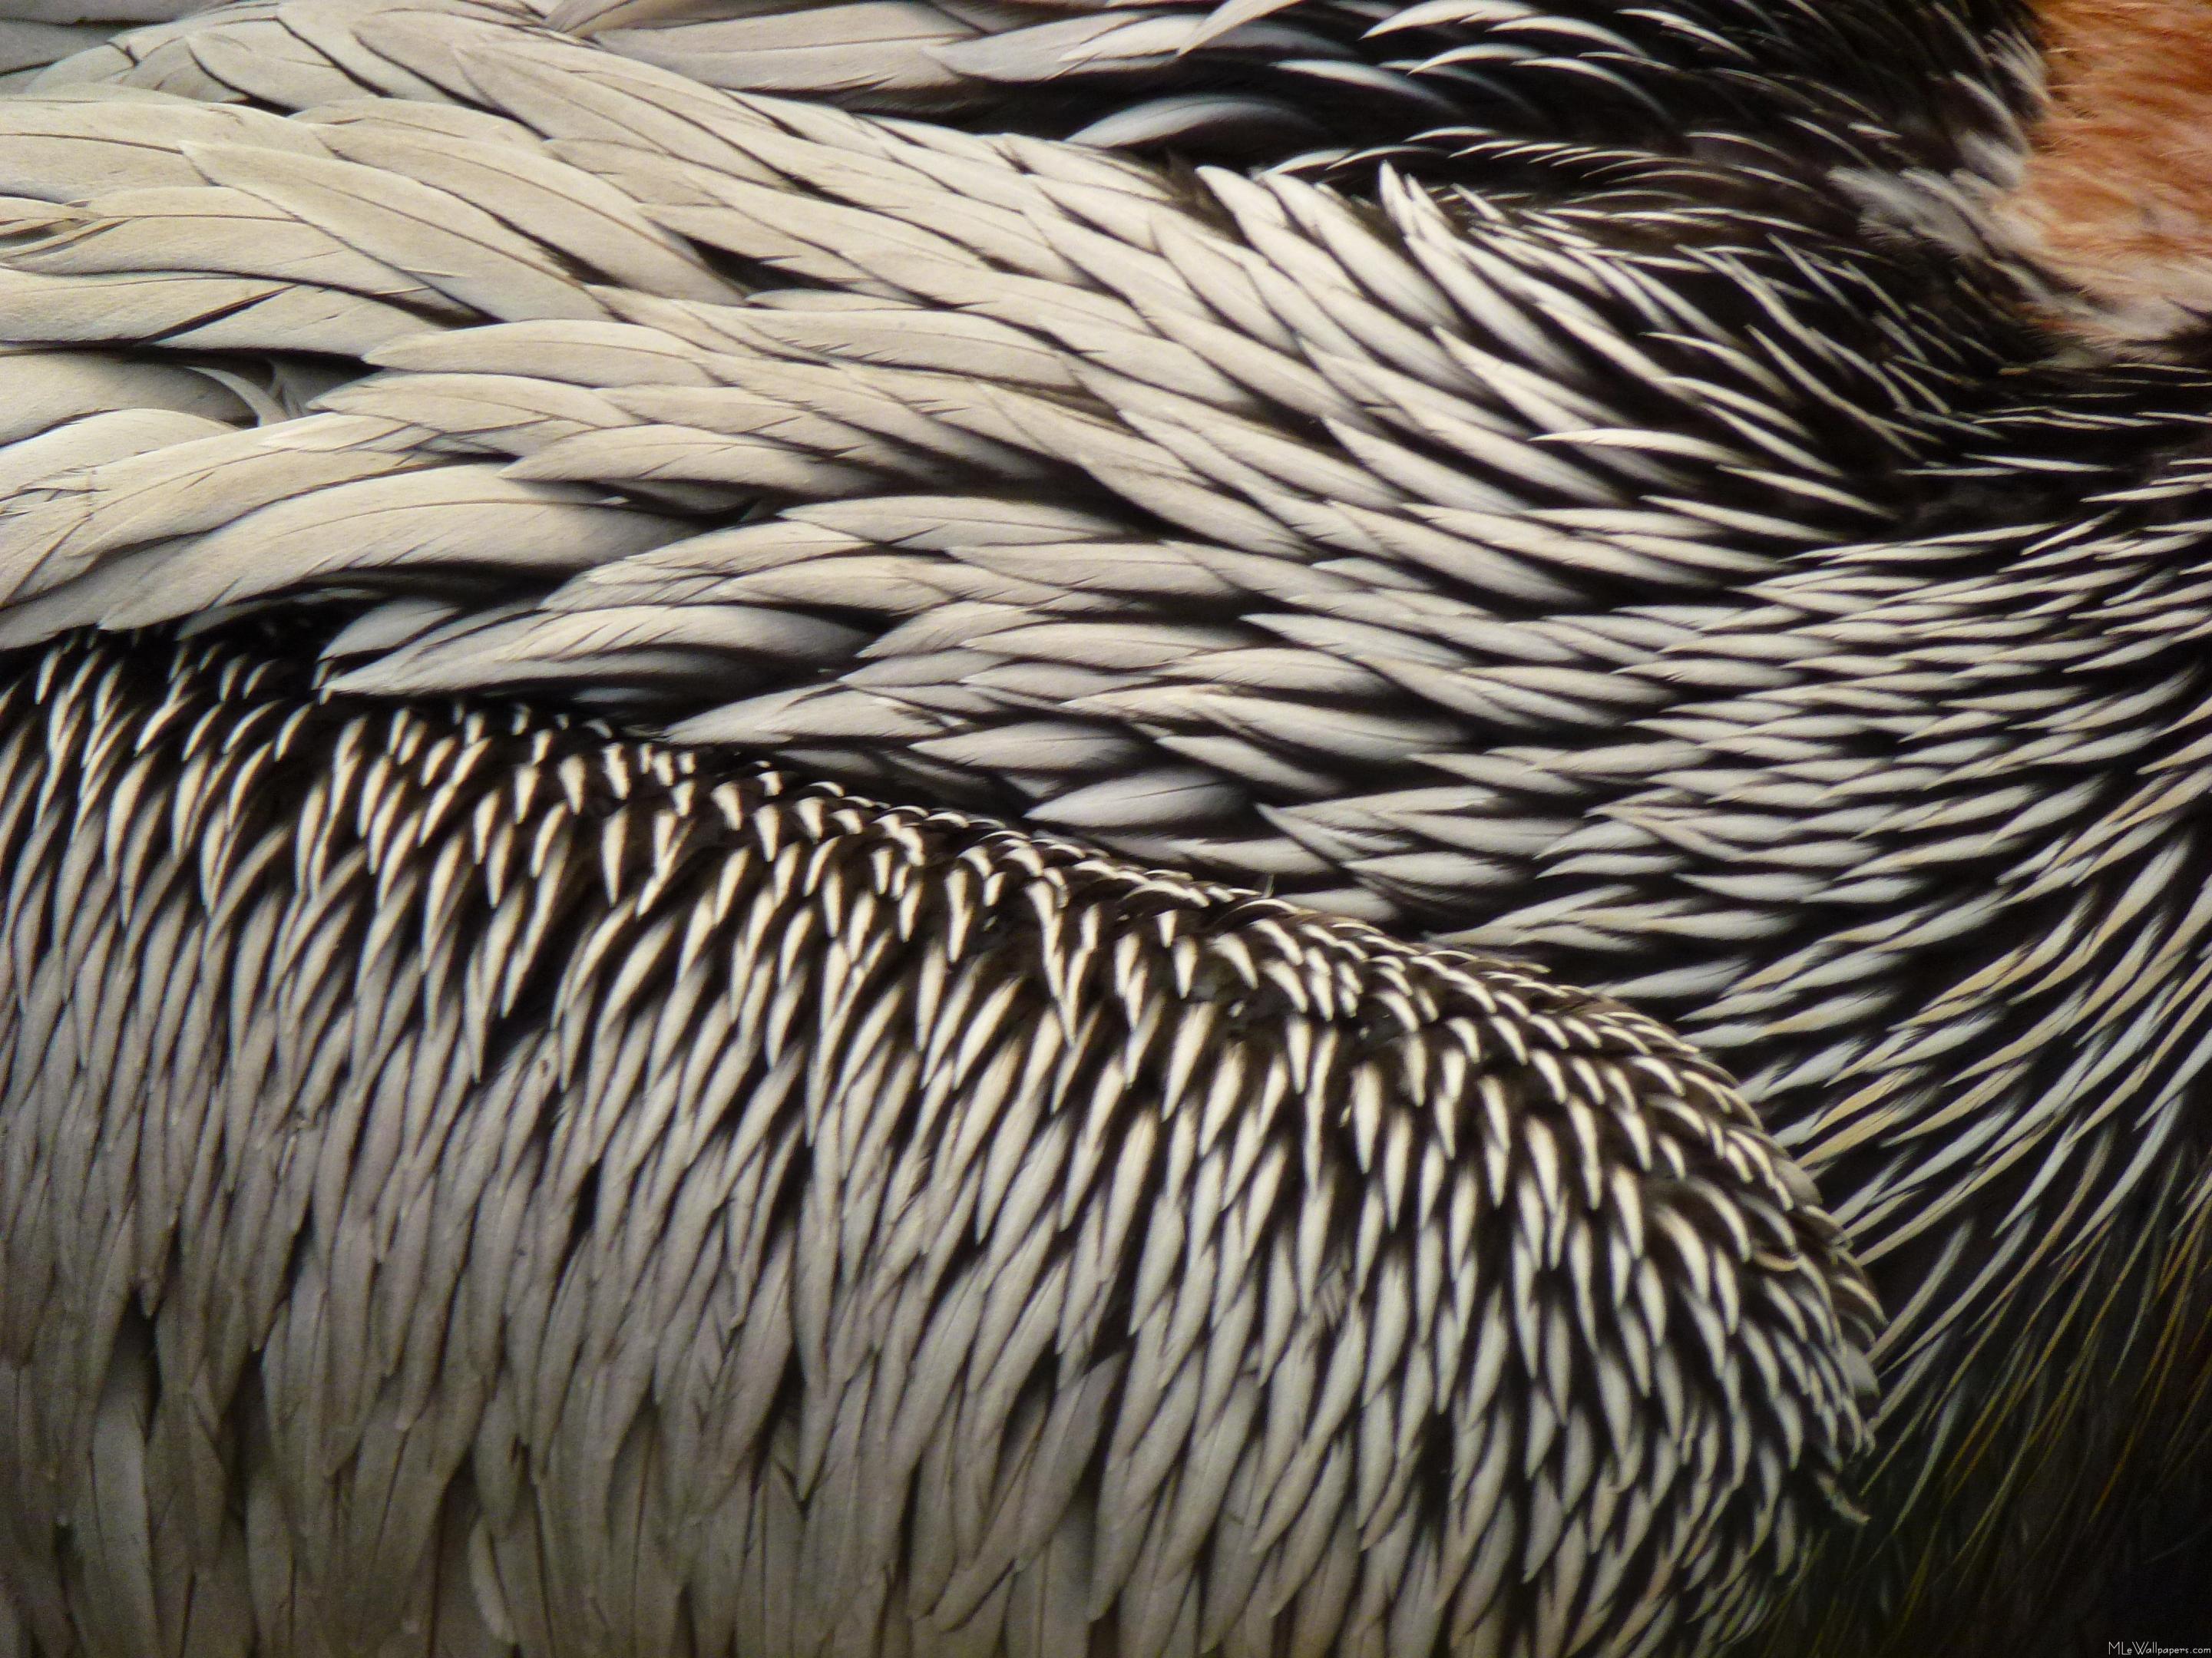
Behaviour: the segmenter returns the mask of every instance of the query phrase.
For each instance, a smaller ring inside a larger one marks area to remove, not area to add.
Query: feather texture
[[[1425,1655],[1455,1625],[1513,1652],[1682,1651],[1749,1624],[1826,1512],[1861,1434],[1871,1299],[1829,1223],[1716,1068],[1639,1015],[1494,963],[938,813],[892,810],[543,717],[320,701],[264,650],[147,642],[58,647],[9,689],[0,721],[6,865],[0,1347],[0,1503],[17,1606],[46,1650],[292,1650],[288,1629],[383,1650],[435,1617],[442,1650],[932,1651],[1060,1655],[1104,1636],[1127,1654],[1229,1643]],[[1660,1423],[1710,1459],[1686,1479],[1649,1448]],[[45,1513],[90,1540],[91,1577],[52,1546]],[[1601,1588],[1586,1557],[1631,1575]]]
[[[2203,1058],[2203,371],[2056,352],[2051,277],[1995,237],[1988,210],[2023,165],[2036,70],[2025,20],[2000,4],[1354,5],[570,5],[548,15],[485,0],[257,0],[179,17],[58,61],[0,106],[0,376],[11,390],[0,463],[0,639],[28,648],[76,627],[210,626],[242,610],[286,610],[349,696],[528,695],[890,797],[987,811],[1147,864],[1546,964],[1661,1016],[1741,1077],[1771,1131],[1820,1182],[1888,1304],[1873,1527],[1836,1546],[1777,1651],[1946,1650],[1966,1623],[1991,1652],[2033,1650],[2172,1504],[2202,1506],[2200,1408],[2212,1140],[2198,1097]],[[1232,1649],[1245,1608],[1287,1606],[1273,1566],[1189,1576],[1246,1465],[1192,1455],[1191,1424],[1260,1409],[1235,1375],[1176,1368],[1201,1313],[1172,1298],[1169,1244],[1136,1270],[1159,1349],[1096,1388],[1149,1387],[1097,1537],[1063,1543],[992,1508],[1000,1463],[1076,1478],[1082,1393],[989,1392],[1007,1443],[970,1464],[902,1430],[933,1482],[909,1569],[948,1609],[947,1650],[1097,1610],[1087,1550],[1146,1588],[1113,1615],[1143,1650]],[[1413,1534],[1378,1419],[1355,1442],[1267,1441],[1265,1486],[1349,1504],[1255,1521],[1316,1591],[1285,1639],[1486,1650],[1484,1613],[1362,1601],[1362,1560],[1504,1584],[1522,1569],[1491,1533]],[[1617,1587],[1627,1568],[1570,1521],[1596,1417],[1681,1394],[1679,1363],[1629,1334],[1620,1371],[1529,1410],[1525,1442],[1467,1446],[1467,1489],[1519,1500],[1560,1568]],[[819,1635],[793,1582],[836,1575],[803,1515],[844,1439],[834,1410],[792,1448],[729,1548],[779,1642]],[[1436,1265],[1370,1261],[1415,1286],[1359,1333],[1360,1375],[1309,1361],[1315,1401],[1438,1385],[1397,1315]],[[935,1345],[901,1333],[937,1391],[976,1354],[1047,1339],[980,1279]],[[835,1343],[823,1253],[748,1256],[816,1375]],[[1739,1266],[1682,1245],[1709,1351],[1732,1350]],[[1598,1310],[1552,1325],[1509,1298],[1465,1316],[1510,1325],[1522,1352],[1587,1353]],[[558,1629],[544,1565],[483,1601],[491,1631]],[[1527,1626],[1539,1651],[1598,1641],[1564,1589]],[[1204,1314],[1293,1352],[1227,1272]],[[1698,1482],[1721,1452],[1672,1417],[1653,1450]],[[639,1482],[659,1455],[610,1425],[595,1445]],[[665,1566],[629,1551],[620,1606],[649,1602]],[[1424,1163],[1375,1139],[1384,1187],[1420,1192]],[[1559,1137],[1529,1142],[1534,1192],[1568,1180]],[[667,1087],[678,1032],[620,1062]],[[1016,1111],[1027,1076],[982,1069],[978,1096]],[[1015,1531],[1029,1578],[969,1570]],[[1311,1292],[1326,1227],[1278,1269]],[[580,1362],[573,1345],[536,1361],[547,1396]],[[1027,1169],[999,1167],[993,1204],[1028,1200]],[[2130,1377],[2102,1409],[2081,1397],[2087,1376]],[[1540,1237],[1552,1266],[1596,1242]]]

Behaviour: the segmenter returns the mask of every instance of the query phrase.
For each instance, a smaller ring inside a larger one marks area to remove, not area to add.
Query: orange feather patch
[[[2045,0],[2038,9],[2045,48],[2050,102],[2034,129],[2025,175],[2000,206],[2000,222],[2053,277],[2080,289],[2091,304],[2090,330],[2136,341],[2154,341],[2212,325],[2212,0]]]

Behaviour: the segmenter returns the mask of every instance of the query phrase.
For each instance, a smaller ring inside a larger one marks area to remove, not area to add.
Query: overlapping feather
[[[895,794],[984,806],[1143,858],[1541,958],[1662,1012],[1742,1073],[1777,1133],[1818,1172],[1889,1294],[1887,1517],[1942,1509],[2003,1581],[2063,1582],[2063,1537],[1993,1546],[1988,1517],[2060,1512],[2127,1448],[2040,1356],[2118,1374],[2188,1327],[2206,1181],[2199,824],[2202,375],[2056,365],[2008,301],[2022,273],[1967,259],[1855,172],[1937,168],[1927,201],[1966,202],[2008,166],[2021,41],[2008,13],[1881,6],[1536,14],[1526,8],[1128,9],[835,6],[726,16],[570,9],[585,45],[496,5],[296,0],[212,11],[63,64],[0,108],[0,331],[53,410],[0,454],[6,641],[316,600],[355,620],[325,647],[356,693],[547,692]],[[1182,171],[1047,141],[1097,117],[1091,137],[1308,159],[1296,172]],[[1419,92],[1369,103],[1285,91],[1371,70]],[[1133,94],[1195,61],[1224,88],[1174,109]],[[2042,1464],[1950,1474],[2028,1424]],[[943,118],[927,125],[756,94],[762,88]],[[2141,1398],[2185,1396],[2189,1374],[2151,1366]],[[1385,58],[1440,29],[1455,59]]]

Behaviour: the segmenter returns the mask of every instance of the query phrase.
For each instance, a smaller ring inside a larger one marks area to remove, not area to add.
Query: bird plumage
[[[0,695],[5,1112],[0,1118],[0,1575],[38,1652],[796,1653],[1687,1653],[1752,1624],[1839,1505],[1841,1468],[1863,1444],[1872,1297],[1805,1181],[1714,1066],[1647,1018],[1504,966],[939,812],[896,809],[540,714],[325,700],[267,647],[99,641],[53,647]]]
[[[30,396],[0,459],[0,641],[29,648],[72,628],[193,624],[273,605],[330,618],[319,641],[349,695],[544,695],[887,796],[978,808],[1158,864],[1541,962],[1663,1016],[1741,1076],[1780,1143],[1816,1175],[1889,1303],[1870,1557],[1905,1584],[1815,1606],[1838,1649],[1971,1606],[1996,1648],[2044,1626],[2161,1501],[2198,1502],[2202,1464],[2158,1446],[2197,1421],[2207,1181],[2201,884],[2203,371],[2102,356],[2045,325],[2082,297],[2002,232],[2038,107],[2031,20],[2010,8],[1932,5],[1369,8],[568,8],[550,18],[477,0],[400,8],[296,0],[193,15],[60,64],[0,106],[0,328]],[[1199,169],[1066,143],[1073,135],[1237,164]],[[2088,1375],[2128,1376],[2118,1406],[2081,1402]]]

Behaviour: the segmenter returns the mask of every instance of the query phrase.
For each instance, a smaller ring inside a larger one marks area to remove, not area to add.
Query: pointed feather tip
[[[1313,132],[1320,130],[1309,118],[1285,103],[1265,97],[1197,94],[1154,99],[1112,113],[1069,135],[1068,142],[1106,149],[1132,149],[1203,135],[1220,140],[1236,131],[1255,128]]]
[[[1299,0],[1224,0],[1191,34],[1176,52],[1179,57],[1201,50],[1237,27],[1299,3]]]

